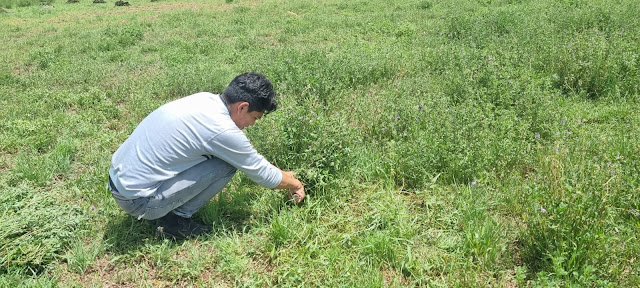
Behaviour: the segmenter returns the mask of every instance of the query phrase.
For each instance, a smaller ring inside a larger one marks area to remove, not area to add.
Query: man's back
[[[248,171],[249,177],[253,176],[266,185],[275,187],[280,177],[275,176],[277,170],[255,151],[244,134],[231,120],[227,107],[217,94],[201,92],[167,103],[151,113],[138,125],[131,135],[113,155],[110,173],[116,187],[125,197],[146,197],[152,195],[162,182],[205,160],[218,157],[246,172],[254,167],[266,171]]]

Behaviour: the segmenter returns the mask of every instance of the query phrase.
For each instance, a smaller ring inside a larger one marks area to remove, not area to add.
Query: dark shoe
[[[194,219],[181,217],[171,212],[161,218],[157,219],[156,228],[156,234],[164,238],[173,239],[181,239],[201,235],[213,231],[210,226],[200,224],[192,220]]]

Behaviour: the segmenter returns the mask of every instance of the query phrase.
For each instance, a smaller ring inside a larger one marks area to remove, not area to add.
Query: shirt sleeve
[[[268,188],[275,188],[282,182],[282,174],[279,168],[274,166],[255,150],[244,133],[240,130],[232,129],[223,132],[214,137],[209,143],[208,152],[233,166],[247,175],[249,179],[262,186]]]

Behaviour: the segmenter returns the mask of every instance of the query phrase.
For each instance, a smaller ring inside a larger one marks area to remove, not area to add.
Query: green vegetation
[[[112,0],[100,5],[88,0],[55,2],[0,0],[0,40],[0,186],[0,287],[103,286],[259,286],[378,287],[382,286],[487,287],[636,287],[640,285],[640,108],[640,1],[631,0],[546,0],[260,1],[248,0],[128,1],[132,6],[117,8]],[[196,215],[217,231],[205,237],[176,243],[155,239],[151,224],[133,219],[119,210],[105,187],[111,155],[144,116],[163,103],[199,91],[220,92],[235,75],[248,71],[264,72],[275,84],[281,108],[246,131],[258,150],[279,167],[295,170],[308,188],[309,197],[302,206],[288,205],[283,191],[264,190],[239,174],[225,191]]]

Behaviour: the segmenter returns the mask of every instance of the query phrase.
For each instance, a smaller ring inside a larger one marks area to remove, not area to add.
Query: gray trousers
[[[164,181],[153,196],[132,199],[128,199],[123,196],[109,182],[109,189],[117,204],[127,213],[141,219],[151,220],[163,217],[170,212],[182,217],[189,218],[200,209],[226,186],[236,172],[236,168],[217,158],[213,158],[198,164],[180,173],[173,178]]]

